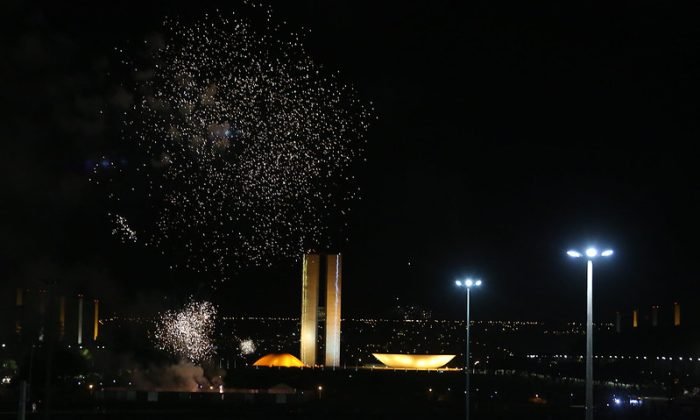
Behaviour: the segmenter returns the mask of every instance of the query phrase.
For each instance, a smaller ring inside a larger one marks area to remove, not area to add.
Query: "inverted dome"
[[[262,357],[255,362],[252,366],[277,367],[304,367],[304,365],[299,359],[292,355],[288,353],[277,354],[273,353]]]
[[[391,354],[373,353],[373,356],[386,366],[391,368],[404,369],[438,369],[442,367],[452,360],[456,355],[446,355],[442,354],[438,355],[424,354]]]

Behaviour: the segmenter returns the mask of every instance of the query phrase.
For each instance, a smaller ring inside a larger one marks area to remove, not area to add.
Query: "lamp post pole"
[[[586,420],[593,420],[593,347],[593,329],[592,325],[593,313],[593,271],[593,263],[590,258],[587,262],[587,313],[586,336],[586,374],[585,397],[585,416]]]
[[[465,406],[466,420],[469,420],[470,416],[470,354],[469,352],[470,336],[470,287],[466,287],[466,327],[465,372]]]
[[[470,342],[470,291],[473,286],[480,287],[483,281],[479,280],[467,279],[463,281],[458,280],[455,282],[458,287],[464,287],[466,290],[466,331],[465,354],[465,365],[464,369],[465,373],[465,410],[466,420],[469,420],[470,414],[470,354],[469,350]]]
[[[585,420],[593,420],[593,413],[594,409],[593,400],[593,259],[598,256],[605,257],[609,257],[613,255],[613,251],[609,249],[599,254],[597,249],[592,247],[585,250],[585,255],[587,258],[587,307],[586,330],[586,355],[585,378]],[[584,254],[575,250],[570,250],[566,253],[573,258],[579,258],[584,256]]]

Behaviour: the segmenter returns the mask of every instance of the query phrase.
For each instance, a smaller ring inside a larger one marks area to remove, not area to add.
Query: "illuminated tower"
[[[673,322],[675,327],[676,327],[680,326],[681,322],[680,304],[676,302],[674,302],[673,308],[674,320]]]
[[[302,363],[308,366],[313,366],[317,364],[318,329],[319,309],[319,293],[321,265],[322,261],[321,256],[317,254],[306,254],[303,258],[302,290],[301,337],[300,355]],[[340,366],[341,301],[342,263],[340,254],[326,255],[325,262],[326,277],[325,290],[325,366]]]
[[[327,255],[326,274],[326,326],[325,330],[326,334],[325,347],[325,366],[336,367],[340,365],[340,345],[341,303],[342,263],[340,254]]]
[[[632,315],[632,324],[633,328],[637,328],[638,326],[638,310],[634,309]]]
[[[316,362],[317,322],[320,261],[319,255],[315,254],[307,254],[303,256],[302,289],[301,336],[300,358],[303,364],[310,366],[314,366]]]
[[[94,302],[93,324],[93,341],[97,341],[99,328],[99,301],[98,299],[94,299],[93,304]]]
[[[82,344],[82,340],[83,318],[83,295],[79,293],[78,298],[78,327],[77,344],[80,345]]]

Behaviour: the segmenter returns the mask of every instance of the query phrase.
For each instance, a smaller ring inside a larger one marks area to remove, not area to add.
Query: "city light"
[[[598,249],[594,247],[590,247],[585,250],[585,255],[587,258],[592,259],[598,256],[609,257],[613,255],[614,251],[611,249],[607,249],[599,253]],[[576,250],[572,249],[565,253],[570,257],[575,258],[579,258],[585,256],[580,252]]]
[[[464,287],[468,288],[475,287],[473,286],[479,287],[483,284],[481,280],[474,280],[470,278],[467,278],[467,279],[463,281],[457,280],[455,282],[456,286],[460,287],[464,286]]]

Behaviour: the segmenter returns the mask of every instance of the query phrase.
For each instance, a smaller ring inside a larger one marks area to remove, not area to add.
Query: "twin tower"
[[[319,338],[319,320],[322,324],[325,317],[325,363],[322,363],[327,367],[336,367],[340,365],[340,335],[341,313],[341,254],[322,255],[316,254],[305,254],[303,260],[302,299],[300,348],[301,361],[308,366],[317,366],[317,350],[320,344],[324,344]],[[319,306],[320,284],[320,273],[325,270],[325,306]]]

